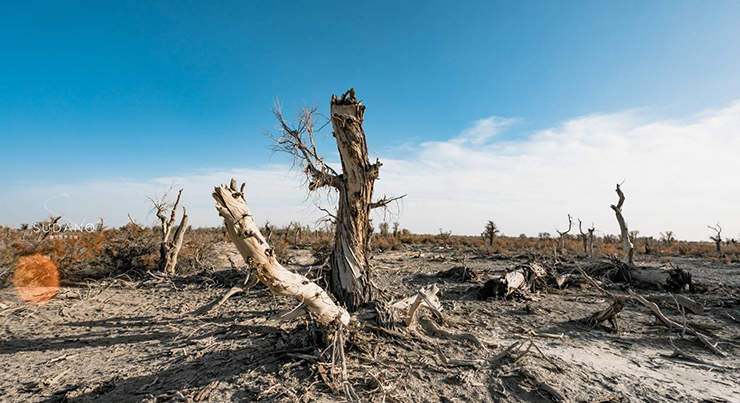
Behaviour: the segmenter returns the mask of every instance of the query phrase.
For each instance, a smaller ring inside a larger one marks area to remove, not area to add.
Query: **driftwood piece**
[[[431,320],[426,318],[422,318],[418,322],[428,334],[447,339],[461,341],[467,341],[473,344],[477,347],[487,352],[487,347],[482,343],[478,337],[471,333],[467,332],[453,332],[442,328],[438,326]]]
[[[625,303],[625,299],[622,297],[614,296],[610,305],[605,309],[598,311],[583,320],[591,329],[599,325],[603,322],[608,321],[612,326],[614,332],[619,333],[620,332],[617,320],[617,315],[623,310]]]
[[[695,314],[704,314],[704,306],[701,304],[685,296],[676,294],[672,296],[668,295],[651,295],[644,298],[649,301],[666,305],[676,306],[676,302],[681,307]]]
[[[430,287],[423,288],[415,295],[404,299],[393,304],[392,308],[396,310],[401,317],[405,314],[406,318],[404,322],[407,327],[411,326],[414,322],[417,313],[420,307],[424,307],[429,309],[437,316],[441,319],[442,317],[442,308],[437,295],[439,289],[435,284]]]
[[[696,337],[708,348],[720,356],[724,357],[727,355],[720,350],[703,335],[699,333],[688,324],[680,324],[666,317],[655,303],[647,301],[645,298],[630,291],[631,297],[639,302],[646,307],[651,310],[657,321],[667,327],[671,330],[688,334]]]
[[[327,326],[336,322],[346,325],[350,322],[350,317],[347,311],[336,304],[322,288],[302,275],[287,270],[276,260],[273,249],[269,246],[252,216],[246,202],[243,191],[244,184],[238,189],[236,180],[232,179],[229,186],[223,185],[215,188],[213,196],[216,201],[216,209],[223,218],[230,238],[246,261],[250,259],[254,266],[254,272],[258,280],[267,286],[273,294],[295,298],[306,306],[307,310],[316,321],[322,325]]]
[[[522,288],[525,284],[525,277],[521,270],[516,270],[506,274],[502,277],[500,277],[489,280],[484,284],[480,294],[481,299],[487,299],[491,298],[502,299],[506,298],[516,291]]]

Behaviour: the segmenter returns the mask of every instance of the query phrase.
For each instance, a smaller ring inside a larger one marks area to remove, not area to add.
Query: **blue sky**
[[[261,129],[275,126],[270,112],[275,96],[283,100],[286,114],[303,104],[315,103],[325,111],[331,95],[353,87],[368,106],[365,128],[372,154],[391,159],[413,159],[425,142],[446,142],[474,126],[476,121],[494,116],[517,121],[497,133],[492,143],[527,142],[539,133],[580,117],[648,109],[652,120],[683,119],[709,109],[724,109],[740,97],[740,3],[728,1],[522,2],[282,2],[6,2],[0,17],[0,186],[9,189],[35,184],[87,182],[112,178],[139,181],[217,170],[250,169],[288,162],[284,156],[272,155]],[[328,156],[335,155],[330,138],[320,144]]]

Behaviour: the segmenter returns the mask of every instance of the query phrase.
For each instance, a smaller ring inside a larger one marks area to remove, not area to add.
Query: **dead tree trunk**
[[[243,192],[244,184],[239,189],[236,182],[233,178],[229,186],[223,185],[215,188],[213,196],[217,203],[216,208],[223,218],[230,238],[246,261],[251,260],[257,279],[268,287],[273,294],[292,297],[300,301],[301,305],[283,317],[294,317],[310,313],[320,324],[327,326],[336,322],[345,325],[349,324],[350,317],[347,311],[337,305],[323,289],[303,276],[285,269],[276,259],[273,251],[261,233],[259,227],[254,220],[247,205]]]
[[[335,243],[330,262],[331,262],[330,291],[352,311],[371,299],[368,258],[368,244],[370,236],[369,216],[371,207],[374,183],[378,176],[381,163],[370,164],[368,155],[365,135],[362,127],[365,107],[354,97],[354,91],[350,90],[340,98],[332,97],[330,108],[331,121],[342,164],[342,180],[340,186]]]
[[[171,275],[175,273],[178,255],[183,243],[184,235],[188,225],[188,217],[185,207],[183,207],[183,215],[179,225],[175,228],[177,210],[180,202],[183,190],[181,189],[170,213],[169,220],[167,217],[168,204],[166,202],[166,193],[160,201],[152,200],[157,211],[156,215],[159,219],[161,224],[162,238],[160,246],[160,258],[158,264],[158,270]]]
[[[617,205],[611,205],[611,207],[614,211],[619,225],[623,244],[624,253],[622,261],[631,266],[633,263],[634,248],[632,243],[630,240],[629,231],[621,211],[625,198],[623,192],[621,191],[620,184],[616,184],[616,193],[618,194],[619,200]]]
[[[589,243],[589,255],[592,259],[594,256],[594,238],[595,228],[592,223],[592,227],[587,230],[588,231]]]
[[[556,231],[559,235],[559,243],[558,250],[559,254],[563,254],[564,253],[565,245],[565,240],[564,236],[568,234],[571,231],[572,227],[572,217],[569,213],[568,215],[568,219],[569,223],[568,230],[564,232],[559,231],[556,227]]]
[[[355,90],[351,89],[340,97],[333,96],[330,105],[330,118],[342,166],[341,175],[328,166],[318,154],[313,137],[314,124],[313,117],[314,110],[304,109],[297,126],[292,126],[284,120],[278,106],[274,112],[280,123],[282,136],[274,139],[276,143],[274,149],[291,154],[300,162],[308,179],[308,187],[311,192],[327,186],[338,191],[338,203],[336,215],[330,214],[335,222],[335,244],[330,260],[329,289],[338,301],[352,311],[371,300],[370,275],[368,259],[371,228],[370,213],[372,209],[386,206],[401,197],[391,198],[385,197],[375,202],[372,201],[374,184],[382,164],[378,161],[370,164],[363,126],[365,106],[355,98]]]
[[[714,226],[708,226],[708,228],[713,230],[716,234],[717,235],[713,236],[709,238],[715,242],[716,252],[718,258],[722,256],[721,249],[721,245],[722,239],[721,235],[722,229],[719,223],[717,223],[717,225],[713,227]]]
[[[592,227],[587,229],[587,233],[584,233],[582,229],[582,221],[578,218],[579,224],[579,230],[581,239],[583,244],[585,256],[593,258],[593,245],[594,235],[595,229],[592,223]]]

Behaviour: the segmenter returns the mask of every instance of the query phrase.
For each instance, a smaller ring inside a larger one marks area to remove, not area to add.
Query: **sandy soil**
[[[374,255],[375,283],[390,296],[400,299],[431,283],[438,283],[450,329],[473,332],[489,344],[489,353],[458,341],[436,340],[446,357],[460,359],[489,358],[515,342],[531,338],[545,356],[533,350],[518,362],[462,367],[443,365],[433,351],[408,343],[379,337],[370,343],[371,351],[348,350],[353,385],[365,401],[433,402],[496,401],[554,401],[545,384],[569,401],[606,402],[740,401],[740,300],[740,266],[695,259],[674,259],[681,267],[691,271],[695,280],[708,287],[708,292],[689,295],[708,307],[703,315],[689,315],[690,320],[722,327],[709,336],[728,357],[719,357],[688,336],[685,340],[656,323],[647,309],[630,301],[618,318],[622,332],[617,335],[604,328],[588,329],[579,320],[608,305],[604,297],[593,289],[569,288],[507,301],[479,301],[475,294],[480,285],[438,278],[437,273],[462,263],[463,255],[451,250],[431,250],[392,252]],[[317,334],[304,320],[276,323],[269,318],[277,312],[295,306],[292,300],[274,297],[264,288],[253,289],[249,294],[235,296],[217,310],[196,319],[183,315],[213,298],[240,279],[239,274],[227,271],[169,281],[154,279],[141,282],[114,280],[62,288],[56,298],[40,306],[24,304],[10,287],[0,293],[0,397],[7,402],[270,401],[340,401],[324,383],[311,356],[317,352]],[[475,258],[468,255],[464,262],[486,280],[523,262],[517,259]],[[315,262],[307,251],[294,251],[290,261],[303,271]],[[679,348],[705,362],[700,364],[662,356],[672,353],[671,340]],[[680,322],[680,313],[664,307],[664,313]]]

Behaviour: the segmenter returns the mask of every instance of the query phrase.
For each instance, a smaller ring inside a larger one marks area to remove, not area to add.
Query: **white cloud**
[[[516,120],[494,117],[479,120],[448,141],[426,142],[414,145],[403,159],[381,159],[384,163],[376,189],[377,196],[407,193],[399,221],[412,231],[436,233],[440,227],[458,234],[478,234],[486,220],[492,219],[510,236],[524,232],[530,235],[566,227],[568,212],[607,233],[616,233],[618,229],[610,204],[616,202],[615,183],[626,180],[623,189],[627,198],[623,210],[631,229],[656,237],[660,231],[672,230],[683,239],[707,239],[707,225],[721,221],[727,235],[737,237],[740,232],[740,216],[736,213],[740,190],[734,178],[740,168],[740,102],[726,108],[706,111],[681,120],[652,119],[646,111],[590,115],[569,120],[557,126],[531,133],[524,140],[503,141],[496,137],[504,127],[511,129]],[[144,181],[116,180],[83,181],[69,184],[31,184],[11,189],[0,196],[0,202],[6,207],[0,214],[0,222],[16,225],[46,217],[43,202],[55,195],[68,194],[50,202],[54,210],[77,222],[91,222],[103,215],[113,225],[123,225],[128,211],[141,221],[152,222],[144,196],[167,188],[173,181],[185,188],[184,199],[194,226],[220,224],[210,196],[213,186],[235,177],[247,181],[247,198],[258,221],[270,220],[281,225],[294,220],[311,223],[321,216],[313,207],[297,175],[286,166],[268,166],[256,169],[237,169],[181,175],[175,178],[156,178]]]
[[[735,211],[740,190],[734,183],[734,175],[740,168],[740,102],[726,108],[705,112],[684,120],[660,120],[632,111],[623,113],[590,115],[567,121],[558,126],[533,133],[525,141],[468,143],[455,138],[448,141],[422,143],[413,157],[402,160],[386,161],[378,188],[389,193],[408,193],[401,222],[417,231],[435,232],[441,227],[457,233],[475,234],[481,231],[485,220],[492,219],[510,236],[525,232],[530,235],[566,227],[568,212],[588,223],[593,221],[599,230],[608,233],[618,233],[618,226],[609,205],[616,202],[615,183],[626,180],[623,189],[627,198],[623,211],[631,228],[656,237],[661,231],[672,230],[680,237],[691,239],[707,239],[707,225],[721,220],[729,236],[740,234],[740,219]]]

